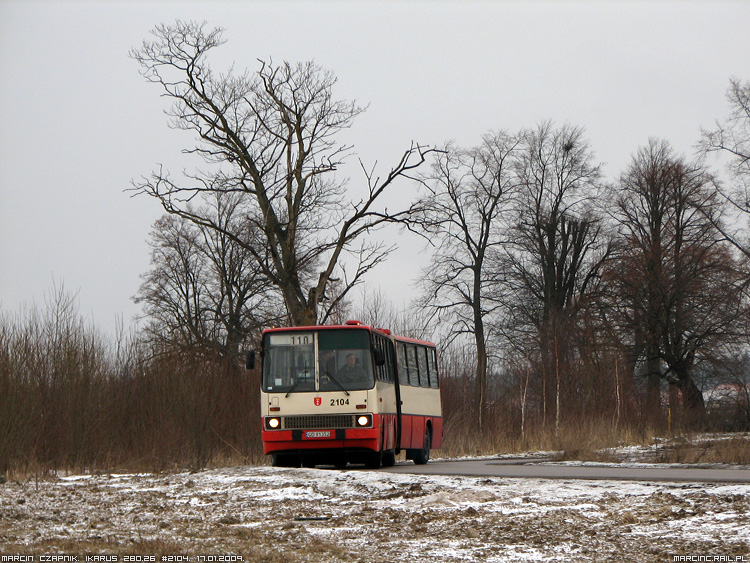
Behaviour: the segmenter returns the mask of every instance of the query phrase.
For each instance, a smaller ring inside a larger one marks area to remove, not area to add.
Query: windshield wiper
[[[290,388],[286,394],[284,398],[288,398],[301,381],[301,378],[298,376],[295,382]],[[305,380],[309,379],[308,378],[308,366],[306,361],[304,365],[304,370]]]
[[[350,393],[327,371],[325,371],[324,375],[325,375],[332,381],[348,396],[350,396]]]
[[[290,388],[287,393],[286,392],[285,398],[288,398],[294,390],[298,385],[300,381],[299,377],[295,382]]]

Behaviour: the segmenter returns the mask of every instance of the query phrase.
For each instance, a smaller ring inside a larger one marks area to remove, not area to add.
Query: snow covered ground
[[[21,555],[78,555],[81,562],[88,555],[116,555],[119,562],[154,561],[197,561],[230,563],[239,559],[212,557],[222,554],[242,555],[242,561],[299,562],[489,561],[614,561],[669,562],[673,555],[739,556],[750,562],[750,484],[740,485],[593,481],[555,481],[407,475],[361,470],[289,469],[246,466],[203,471],[195,473],[69,476],[51,480],[0,483],[0,555]]]

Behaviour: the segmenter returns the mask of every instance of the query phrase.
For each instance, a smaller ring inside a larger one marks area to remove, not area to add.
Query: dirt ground
[[[81,476],[0,484],[0,555],[56,555],[77,555],[80,562],[93,555],[115,555],[117,561],[195,561],[231,563],[239,559],[215,556],[236,554],[244,561],[273,562],[391,562],[406,558],[415,561],[621,561],[666,562],[675,554],[741,556],[750,561],[750,485],[716,485],[512,480],[400,475],[359,470],[339,471],[258,467],[237,467],[196,473]]]

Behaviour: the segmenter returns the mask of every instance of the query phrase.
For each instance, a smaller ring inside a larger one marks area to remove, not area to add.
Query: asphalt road
[[[726,467],[679,467],[655,464],[644,466],[589,464],[575,465],[523,458],[517,459],[445,460],[430,461],[427,465],[415,465],[410,462],[405,462],[384,470],[391,473],[414,474],[447,475],[508,478],[569,480],[573,479],[598,480],[693,482],[750,483],[750,469]]]

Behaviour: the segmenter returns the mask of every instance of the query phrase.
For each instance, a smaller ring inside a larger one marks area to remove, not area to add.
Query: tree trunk
[[[622,404],[621,393],[620,379],[619,368],[619,357],[615,356],[615,392],[616,396],[615,413],[614,419],[615,421],[615,427],[616,431],[619,428],[621,416],[621,402]]]
[[[560,402],[560,377],[559,354],[557,331],[555,331],[554,342],[555,366],[556,389],[555,406],[556,404],[555,413],[555,434],[559,433],[561,403]]]
[[[683,404],[681,391],[677,385],[671,384],[669,386],[669,424],[668,431],[671,432],[683,429]]]
[[[484,423],[486,402],[486,381],[488,360],[484,332],[483,323],[479,315],[479,320],[475,319],[475,340],[477,355],[477,379],[476,383],[477,387],[478,421],[478,426],[480,434],[484,432],[485,421]]]
[[[702,393],[698,388],[689,372],[681,370],[677,373],[678,377],[677,385],[682,393],[683,411],[683,419],[686,425],[692,428],[700,428],[706,424],[706,411],[705,404]]]
[[[527,400],[527,394],[529,382],[530,372],[530,359],[527,351],[525,381],[522,381],[521,398],[521,439],[525,441],[526,402]]]
[[[651,427],[655,429],[661,429],[663,422],[661,408],[661,375],[660,360],[654,356],[653,351],[647,347],[647,360],[646,364],[647,374],[647,385],[645,411],[645,417]]]
[[[312,326],[317,324],[317,303],[313,300],[306,300],[295,287],[290,283],[287,287],[282,287],[282,293],[286,306],[290,326]]]

